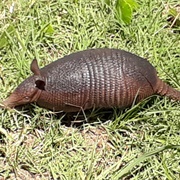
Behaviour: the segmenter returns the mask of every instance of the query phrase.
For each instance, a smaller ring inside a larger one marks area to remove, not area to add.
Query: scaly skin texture
[[[114,107],[125,108],[131,106],[134,102],[138,102],[154,94],[165,95],[175,100],[180,101],[180,92],[174,89],[159,79],[155,69],[147,60],[125,51],[121,50],[103,48],[105,49],[95,49],[87,50],[71,54],[50,64],[39,70],[34,60],[31,69],[35,74],[24,81],[4,103],[5,106],[13,107],[21,104],[25,104],[28,102],[21,100],[15,101],[16,97],[25,97],[22,99],[27,99],[28,96],[31,96],[29,102],[36,102],[40,106],[56,111],[74,112],[83,109],[99,108],[100,107],[109,108]]]

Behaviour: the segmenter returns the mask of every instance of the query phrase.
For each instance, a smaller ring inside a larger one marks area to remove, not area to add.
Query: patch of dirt
[[[112,149],[112,147],[109,141],[109,137],[108,133],[104,127],[100,127],[101,126],[97,127],[91,127],[82,131],[81,133],[86,142],[88,146],[95,146],[93,145],[97,144],[97,146],[96,150],[99,151],[102,149],[104,149],[108,150]]]
[[[95,152],[99,154],[100,156],[99,160],[96,163],[97,166],[104,164],[102,165],[106,166],[112,164],[118,160],[106,156],[111,152],[109,151],[113,151],[113,148],[109,140],[109,135],[107,131],[104,127],[99,125],[100,126],[93,126],[87,127],[80,131],[79,130],[78,128],[68,127],[67,126],[64,130],[67,134],[70,137],[73,132],[78,132],[82,137],[84,140],[84,144],[86,145],[84,150],[86,151],[90,151],[95,148]],[[25,147],[30,148],[35,146],[38,145],[37,139],[42,139],[44,135],[45,132],[41,130],[35,130],[32,135],[32,133],[28,132],[29,127],[25,130],[21,130],[14,132],[7,132],[9,138],[8,143],[8,147],[10,148],[11,147],[16,149],[17,146],[25,145]],[[25,179],[34,180],[47,179],[51,179],[51,175],[47,172],[48,173],[38,174],[34,174],[28,171],[28,169],[26,166],[20,165],[14,170],[7,164],[7,168],[6,165],[6,159],[3,166],[4,168],[3,175],[8,174],[8,176],[6,179],[14,180],[12,179],[21,180],[27,180]],[[12,161],[15,157],[15,153],[11,153],[10,161],[11,159]],[[5,180],[5,178],[4,177],[0,175],[0,180]]]
[[[0,175],[0,180],[6,180],[4,179],[13,180],[38,180],[47,179],[51,179],[51,176],[45,173],[42,175],[44,176],[36,174],[35,175],[31,173],[29,173],[29,172],[25,170],[20,168],[20,169],[17,170],[17,172],[14,172],[10,173],[9,177],[5,178],[1,176]]]

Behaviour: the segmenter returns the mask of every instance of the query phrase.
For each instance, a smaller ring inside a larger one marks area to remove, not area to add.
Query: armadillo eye
[[[27,96],[25,96],[24,99],[28,101],[30,98]]]

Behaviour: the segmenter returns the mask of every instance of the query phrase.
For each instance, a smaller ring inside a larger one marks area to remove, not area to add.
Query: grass
[[[25,107],[21,110],[0,110],[0,179],[81,179],[85,180],[94,179],[102,180],[107,179],[180,179],[180,133],[180,108],[179,103],[171,101],[166,98],[154,97],[149,103],[145,101],[129,109],[122,111],[115,109],[109,112],[101,110],[86,112],[90,123],[83,123],[84,116],[79,116],[73,126],[64,124],[68,117],[63,115],[58,115],[34,105]],[[67,54],[88,48],[109,47],[125,49],[148,59],[156,68],[161,78],[179,90],[180,66],[179,55],[180,44],[179,27],[172,26],[171,22],[167,21],[168,17],[167,7],[177,7],[178,1],[174,0],[163,1],[138,0],[139,8],[135,13],[130,25],[119,25],[112,12],[101,1],[93,0],[69,0],[49,1],[43,0],[35,1],[14,0],[16,1],[5,0],[0,5],[0,78],[0,101],[6,98],[20,82],[31,74],[29,66],[33,58],[36,57],[41,67]]]

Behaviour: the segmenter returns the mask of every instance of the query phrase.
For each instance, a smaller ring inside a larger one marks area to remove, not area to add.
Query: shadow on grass
[[[68,113],[60,112],[55,112],[49,111],[42,115],[46,117],[46,119],[51,119],[55,120],[60,121],[60,124],[69,127],[73,127],[80,128],[85,125],[88,124],[94,125],[102,123],[102,122],[105,123],[109,121],[114,121],[118,120],[119,121],[133,118],[134,117],[138,116],[139,112],[145,111],[147,109],[156,104],[157,98],[157,96],[152,96],[154,97],[149,98],[129,108],[124,109],[114,108],[107,109],[103,108],[97,109],[92,109],[79,112]],[[30,104],[31,105],[21,106],[15,109],[21,112],[23,111],[26,115],[31,117],[33,118],[36,114],[36,109],[32,103],[32,105]],[[40,117],[41,115],[42,111],[41,113],[40,111]]]

